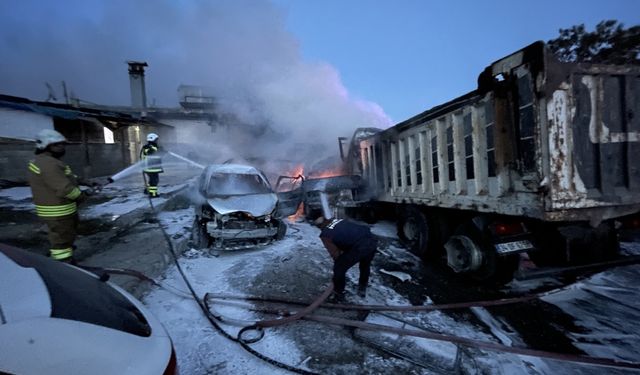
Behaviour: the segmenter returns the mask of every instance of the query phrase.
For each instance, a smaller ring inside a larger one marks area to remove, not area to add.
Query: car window
[[[224,195],[235,195],[260,194],[273,193],[267,182],[261,176],[254,174],[242,174],[214,173],[211,176],[207,189],[207,196]]]

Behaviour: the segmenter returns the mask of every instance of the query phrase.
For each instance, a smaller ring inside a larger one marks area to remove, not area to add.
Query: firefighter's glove
[[[80,200],[83,199],[89,196],[91,196],[95,194],[96,192],[93,187],[84,187],[84,185],[81,189],[82,194],[80,196],[84,198],[79,198],[78,201],[82,201]]]
[[[91,185],[91,189],[92,189],[94,193],[100,193],[102,190],[104,185],[96,182],[93,182]]]

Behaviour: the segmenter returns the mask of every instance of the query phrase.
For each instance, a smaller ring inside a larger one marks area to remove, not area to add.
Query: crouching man
[[[321,232],[319,236],[334,261],[333,274],[333,281],[336,301],[344,300],[344,292],[346,280],[346,272],[357,263],[359,264],[359,272],[358,295],[365,298],[370,272],[370,267],[377,248],[377,239],[371,232],[368,226],[358,224],[352,221],[344,219],[326,219],[322,216],[314,220],[314,224],[320,228]]]

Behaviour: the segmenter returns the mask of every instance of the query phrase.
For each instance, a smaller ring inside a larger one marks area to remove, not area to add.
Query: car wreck
[[[193,235],[194,245],[199,248],[208,248],[216,250],[230,250],[245,249],[261,245],[265,245],[284,237],[287,227],[282,219],[295,213],[295,209],[281,209],[278,204],[279,200],[263,172],[251,166],[236,164],[217,164],[207,166],[197,180],[198,201],[195,207],[195,219],[193,227]]]
[[[301,202],[303,205],[303,212],[305,216],[314,217],[324,211],[320,197],[323,194],[327,197],[329,208],[332,212],[332,216],[344,216],[344,211],[351,206],[356,199],[363,199],[362,196],[366,193],[360,176],[352,175],[337,175],[328,177],[315,177],[306,178],[302,176],[280,176],[276,184],[276,190],[279,196],[279,207],[296,210]]]

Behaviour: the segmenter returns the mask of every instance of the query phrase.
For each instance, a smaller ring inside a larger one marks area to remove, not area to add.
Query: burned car
[[[323,212],[322,202],[320,198],[321,194],[325,194],[328,199],[328,203],[330,211],[342,210],[361,197],[365,188],[363,184],[360,176],[352,175],[339,175],[335,176],[327,177],[306,178],[302,176],[279,176],[276,186],[280,199],[279,203],[281,207],[290,210],[297,207],[302,201],[304,209],[304,215],[308,217],[315,217]],[[332,216],[344,216],[344,213],[333,212]]]
[[[199,199],[195,208],[195,220],[193,230],[193,239],[196,247],[223,250],[243,249],[266,244],[284,237],[287,227],[283,220],[287,216],[294,214],[296,209],[281,209],[278,204],[278,196],[274,191],[264,173],[251,166],[236,164],[217,164],[207,166],[198,179],[197,184]]]

